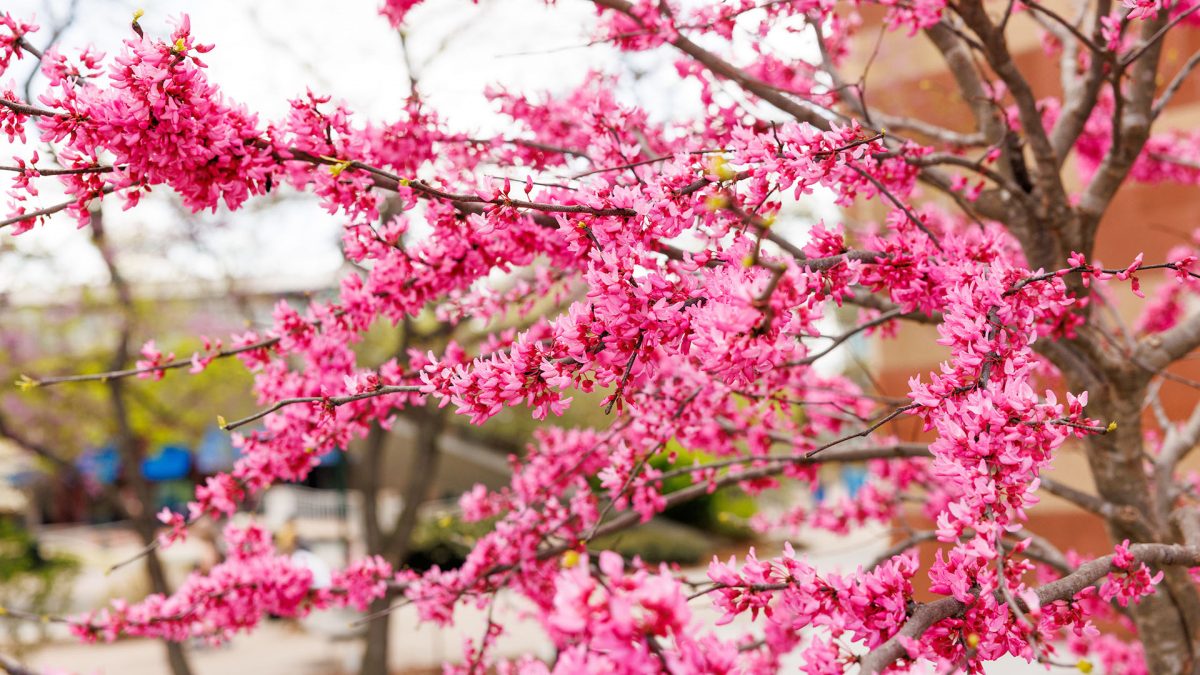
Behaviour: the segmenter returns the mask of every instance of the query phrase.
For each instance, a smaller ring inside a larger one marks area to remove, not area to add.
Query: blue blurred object
[[[319,458],[319,462],[318,466],[326,467],[339,465],[338,464],[343,460],[344,452],[336,448],[330,450]]]
[[[191,467],[191,453],[186,447],[178,446],[164,446],[156,456],[144,459],[141,468],[143,477],[152,481],[162,481],[179,479],[187,476]]]
[[[110,446],[99,449],[86,451],[78,458],[75,463],[80,472],[101,484],[112,484],[117,478],[120,467],[120,458],[115,447]]]
[[[26,469],[5,475],[5,478],[10,486],[16,488],[23,488],[33,485],[46,475],[40,471]]]
[[[199,473],[207,475],[225,471],[231,469],[238,454],[232,444],[230,435],[216,427],[211,427],[205,434],[197,448],[196,457],[196,466]]]
[[[868,473],[865,466],[846,465],[842,467],[842,478],[851,499],[855,498],[866,482]]]

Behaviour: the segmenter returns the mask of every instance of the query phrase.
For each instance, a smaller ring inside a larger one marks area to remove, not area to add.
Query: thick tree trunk
[[[128,439],[121,447],[126,452],[123,456],[128,472],[127,477],[135,499],[123,509],[142,545],[146,548],[145,567],[152,593],[168,596],[171,592],[165,569],[156,549],[150,547],[155,540],[157,532],[157,522],[150,508],[153,498],[151,487],[139,472],[143,455],[135,439]],[[182,644],[168,640],[163,640],[168,664],[172,675],[191,675],[192,671]],[[120,396],[122,390],[118,387],[113,390],[114,396]],[[124,414],[123,404],[117,407]]]
[[[404,563],[410,552],[411,536],[418,523],[421,504],[429,497],[433,483],[433,478],[440,462],[439,439],[445,427],[446,410],[438,408],[436,402],[431,402],[423,409],[414,410],[414,420],[417,425],[417,433],[414,456],[408,470],[402,494],[403,508],[392,531],[384,541],[385,555],[397,566]]]
[[[144,454],[138,445],[136,439],[131,439],[127,445],[123,443],[124,457],[128,473],[127,477],[135,497],[135,502],[128,507],[126,511],[143,546],[147,547],[148,552],[145,557],[147,574],[152,592],[166,596],[172,592],[160,557],[154,548],[149,548],[155,540],[157,532],[157,521],[149,506],[154,502],[151,486],[140,474],[141,462]],[[169,640],[163,640],[170,671],[174,675],[193,675],[182,644]],[[120,387],[114,390],[114,396],[120,396]]]
[[[378,503],[382,475],[384,451],[388,434],[378,423],[372,425],[365,444],[364,455],[359,482],[362,493],[364,535],[368,552],[372,555],[382,555],[384,534],[379,520]],[[390,627],[390,614],[383,614],[366,624],[365,646],[360,665],[360,675],[387,675],[389,671],[390,645],[389,633]],[[369,605],[369,612],[375,616],[390,605],[390,593],[374,601]]]
[[[367,623],[366,642],[360,666],[360,675],[387,675],[389,671],[390,647],[390,614],[384,613]],[[392,597],[390,593],[372,602],[369,607],[369,612],[374,613],[382,612],[392,603]]]
[[[135,501],[124,509],[143,545],[149,547],[156,537],[157,521],[152,511],[153,493],[149,484],[141,474],[142,461],[145,457],[145,441],[137,436],[133,428],[125,397],[124,381],[118,377],[106,381],[116,428],[118,448]],[[107,267],[122,310],[123,318],[110,366],[110,370],[120,370],[128,364],[131,337],[136,320],[136,314],[130,287],[122,275],[114,254],[107,242],[102,211],[98,209],[92,213],[93,240]],[[168,596],[171,592],[161,561],[154,549],[150,548],[146,557],[146,567],[153,592]],[[191,675],[191,669],[182,644],[164,639],[168,665],[173,675]]]
[[[1113,433],[1088,437],[1087,456],[1099,496],[1117,508],[1115,515],[1106,519],[1113,541],[1183,543],[1180,533],[1155,510],[1152,483],[1146,475],[1141,404],[1146,394],[1144,386],[1109,384],[1105,392],[1092,392],[1088,414],[1100,420],[1117,422],[1117,429]],[[1200,595],[1184,569],[1164,568],[1165,577],[1154,593],[1130,608],[1130,614],[1137,627],[1150,673],[1200,673]]]
[[[419,520],[420,506],[428,496],[432,478],[437,469],[440,456],[438,441],[445,425],[445,412],[432,405],[411,411],[411,417],[417,425],[414,453],[405,478],[402,496],[402,511],[390,532],[385,532],[379,520],[377,510],[387,433],[377,425],[373,425],[367,439],[360,483],[363,491],[364,532],[369,554],[382,556],[396,567],[403,564],[410,552],[411,537]],[[366,642],[360,665],[360,675],[388,675],[390,652],[390,614],[384,613],[367,623]],[[392,602],[393,597],[390,593],[370,604],[369,610],[372,614],[384,611]]]
[[[153,592],[168,595],[171,591],[160,558],[155,550],[151,550],[146,557],[146,568]],[[171,640],[163,640],[168,664],[173,675],[191,675],[192,671],[182,644]],[[154,540],[151,534],[150,541]]]

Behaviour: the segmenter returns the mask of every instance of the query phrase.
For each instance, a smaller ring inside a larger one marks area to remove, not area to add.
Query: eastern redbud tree
[[[301,93],[284,118],[265,120],[224,94],[204,68],[210,45],[181,17],[170,35],[156,35],[134,20],[119,52],[34,47],[32,20],[5,14],[0,21],[0,70],[36,58],[46,83],[33,101],[0,87],[0,129],[23,150],[6,166],[10,235],[35,236],[61,212],[83,229],[100,201],[134,209],[148,192],[170,190],[192,209],[238,209],[283,186],[310,193],[344,222],[343,249],[362,271],[343,278],[335,301],[277,307],[272,328],[208,342],[207,350],[179,358],[146,345],[136,368],[101,376],[158,378],[174,368],[200,372],[215,358],[237,357],[254,373],[261,411],[223,424],[244,453],[234,469],[199,486],[188,515],[163,513],[165,546],[200,518],[223,519],[274,483],[303,478],[321,457],[411,407],[437,402],[481,425],[507,405],[548,421],[569,408],[575,393],[601,391],[610,425],[599,429],[543,428],[501,491],[478,488],[460,499],[463,518],[496,522],[459,567],[418,574],[375,558],[353,562],[321,590],[255,526],[227,529],[230,557],[206,575],[193,575],[176,592],[64,619],[81,639],[227,637],[272,615],[300,615],[332,604],[364,607],[391,589],[430,623],[451,624],[462,604],[487,606],[502,589],[531,603],[556,657],[502,661],[492,647],[506,628],[491,620],[454,668],[511,672],[769,672],[794,661],[808,673],[877,672],[921,666],[976,672],[1003,655],[1117,672],[1178,673],[1200,670],[1200,532],[1196,479],[1178,470],[1200,436],[1200,408],[1187,419],[1142,421],[1168,368],[1200,345],[1200,318],[1185,307],[1200,285],[1196,246],[1181,246],[1159,261],[1132,257],[1106,269],[1091,256],[1099,227],[1118,189],[1128,180],[1200,183],[1200,135],[1155,124],[1200,61],[1200,52],[1175,69],[1163,66],[1163,38],[1197,23],[1200,2],[1155,0],[984,3],[980,0],[701,2],[596,0],[595,39],[623,50],[669,52],[704,104],[697,118],[660,122],[613,94],[621,83],[597,72],[566,94],[529,99],[498,90],[491,98],[511,133],[482,139],[447,124],[416,93],[386,120],[363,120],[325,91]],[[909,540],[872,567],[845,574],[817,570],[789,547],[780,557],[713,561],[704,579],[595,550],[588,543],[725,485],[755,493],[815,484],[822,463],[867,462],[871,478],[854,499],[789,510],[782,519],[794,527],[835,529],[891,519],[915,496],[936,529],[937,554],[922,561]],[[860,11],[882,19],[882,29],[933,45],[972,116],[954,127],[877,110],[850,64],[871,63]],[[935,372],[913,372],[905,401],[884,400],[821,365],[859,333],[889,338],[903,321],[933,324],[949,356]],[[352,348],[370,326],[431,312],[451,326],[518,312],[528,327],[376,364],[360,364]],[[1113,553],[1083,560],[1026,529],[1026,510],[1047,489],[1106,519]],[[879,222],[821,222],[802,240],[780,234],[781,209],[820,188],[847,207],[874,202]],[[1038,99],[1007,41],[1032,18],[1061,67],[1061,92]],[[1067,442],[1086,452],[1096,493],[1068,489],[1039,477]],[[1134,291],[1151,275],[1158,277],[1133,330],[1119,332],[1103,310],[1112,292]],[[661,470],[648,460],[680,445],[704,460]],[[890,425],[915,416],[929,442],[901,442]],[[389,0],[381,14],[399,28],[415,1]],[[47,204],[37,194],[46,181],[58,181],[69,199]],[[780,43],[815,45],[811,60],[772,51]],[[715,605],[726,628],[702,625],[695,609]],[[854,321],[843,333],[824,333],[835,310]],[[665,478],[691,476],[689,488],[663,493]],[[61,383],[32,373],[18,384],[30,388]],[[935,600],[913,598],[918,578],[927,579]],[[496,276],[516,271],[522,280],[500,287]],[[732,48],[747,33],[754,49]],[[546,296],[566,309],[546,312]]]

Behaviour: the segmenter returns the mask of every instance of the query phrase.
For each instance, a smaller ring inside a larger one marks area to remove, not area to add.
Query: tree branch
[[[894,308],[883,313],[876,318],[858,325],[832,339],[832,343],[820,351],[787,364],[789,366],[809,365],[824,357],[846,341],[858,334],[900,318],[903,313],[899,308]]]
[[[1200,347],[1200,313],[1197,313],[1168,330],[1161,333],[1153,334],[1140,341],[1132,357],[1153,375]]]
[[[899,443],[893,445],[839,449],[814,457],[806,453],[798,454],[754,456],[743,456],[675,469],[661,474],[657,480],[666,480],[674,477],[704,472],[741,464],[755,464],[766,463],[782,465],[780,471],[786,466],[791,466],[833,463],[847,463],[862,462],[874,459],[931,458],[927,445],[916,443]],[[768,435],[775,442],[790,444],[793,440],[785,435],[775,434]],[[730,476],[743,475],[731,472]]]
[[[38,671],[28,668],[15,659],[7,655],[0,653],[0,668],[10,675],[39,675]]]
[[[887,641],[861,658],[860,663],[862,675],[874,675],[895,664],[898,660],[907,659],[907,652],[901,643],[900,638],[917,639],[938,622],[960,614],[967,608],[966,604],[953,597],[949,597],[918,605],[900,630]],[[1114,570],[1113,555],[1109,554],[1081,565],[1074,572],[1034,590],[1040,605],[1070,599]],[[1129,549],[1136,561],[1151,566],[1173,566],[1194,567],[1200,565],[1200,547],[1166,544],[1133,544]],[[1017,598],[1018,605],[1027,610],[1023,601]]]
[[[1156,538],[1151,528],[1133,506],[1125,505],[1119,506],[1100,497],[1074,488],[1049,478],[1040,478],[1040,486],[1047,492],[1099,516],[1107,521],[1115,521],[1138,532],[1143,540],[1152,540]]]
[[[1014,63],[1004,35],[989,18],[981,0],[965,0],[954,6],[959,15],[980,39],[985,57],[992,68],[1007,86],[1016,103],[1023,131],[1033,153],[1036,165],[1036,180],[1047,203],[1065,208],[1069,202],[1058,170],[1059,160],[1045,129],[1033,90],[1024,76]]]
[[[337,397],[331,397],[313,396],[282,399],[271,406],[249,416],[220,425],[223,430],[230,431],[244,425],[262,418],[287,406],[302,403],[320,403],[332,407],[338,407],[353,402],[385,395],[401,393],[420,393],[424,385],[405,385],[401,386],[384,386],[370,391]]]
[[[704,49],[680,33],[669,43],[704,66],[715,75],[734,82],[747,91],[790,115],[798,121],[807,122],[821,129],[829,129],[829,120],[820,115],[814,110],[801,104],[767,83],[752,77],[716,55]],[[633,11],[633,5],[625,0],[592,0],[595,5],[619,12],[641,24],[640,20]]]
[[[1119,72],[1113,85],[1116,102],[1113,125],[1113,142],[1079,200],[1080,229],[1075,248],[1085,253],[1090,253],[1099,221],[1143,149],[1153,123],[1152,110],[1157,89],[1158,69],[1163,43],[1154,36],[1167,25],[1168,12],[1160,11],[1157,17],[1142,23],[1143,47],[1137,51],[1137,60],[1127,59],[1122,63],[1122,70],[1132,62],[1128,100],[1119,88]]]
[[[79,202],[79,199],[73,199],[44,208],[14,216],[8,218],[0,221],[0,229],[18,223],[28,220],[55,214]],[[110,185],[106,185],[101,189],[99,197],[110,194],[116,190],[116,186]]]
[[[1061,166],[1080,135],[1090,114],[1094,109],[1103,84],[1106,65],[1111,64],[1111,58],[1103,58],[1094,51],[1085,75],[1081,80],[1076,71],[1078,67],[1077,48],[1068,49],[1064,40],[1064,54],[1060,64],[1064,95],[1062,110],[1051,131],[1050,137]],[[1089,48],[1093,48],[1102,38],[1103,23],[1099,20],[1110,12],[1111,0],[1099,0],[1093,20],[1092,38]]]
[[[100,373],[55,376],[40,378],[26,377],[20,381],[21,386],[41,387],[64,383],[74,383],[92,381],[98,381],[103,382],[112,379],[117,379],[149,373],[160,372],[191,366],[193,362],[190,358],[181,358],[164,364],[152,366],[109,371]],[[260,349],[267,349],[277,344],[281,338],[273,337],[235,348],[221,350],[212,355],[212,358],[225,358],[243,353]]]
[[[955,34],[945,19],[926,29],[925,34],[942,55],[943,60],[954,78],[964,100],[970,107],[985,144],[992,145],[999,143],[1006,131],[1005,124],[999,116],[999,111],[993,106],[980,74],[962,38]]]
[[[1152,108],[1152,117],[1157,119],[1181,87],[1192,72],[1200,63],[1200,50],[1196,50],[1189,58],[1175,75],[1154,104]]]

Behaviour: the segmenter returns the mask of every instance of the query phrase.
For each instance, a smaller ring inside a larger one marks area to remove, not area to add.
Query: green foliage
[[[700,563],[716,549],[732,540],[748,539],[753,533],[746,524],[756,511],[756,503],[736,487],[727,487],[667,510],[659,519],[617,534],[598,538],[591,543],[592,550],[613,550],[629,558],[638,557],[650,564],[663,562],[689,564]],[[423,516],[414,532],[407,566],[420,570],[436,564],[444,569],[459,566],[477,538],[492,530],[495,519],[474,523],[464,522],[450,512]],[[665,450],[650,459],[649,464],[665,473],[673,469],[711,460],[709,456],[688,451],[673,441]],[[665,480],[664,493],[674,492],[693,484],[689,475],[679,475]]]
[[[753,535],[746,522],[758,511],[755,501],[735,486],[730,486],[670,508],[662,514],[665,518],[728,538],[745,540]],[[674,470],[712,461],[712,456],[685,449],[675,441],[670,441],[664,450],[652,457],[649,462],[650,466],[664,473]],[[664,495],[686,488],[694,483],[691,475],[682,474],[667,479],[664,483]]]
[[[11,518],[0,517],[0,607],[12,607],[38,614],[52,614],[62,610],[70,593],[72,582],[79,569],[79,560],[66,554],[43,555],[34,536]],[[6,622],[10,648],[18,653],[23,644],[17,632],[24,622]]]
[[[0,336],[0,384],[10,385],[29,374],[35,379],[52,375],[100,373],[110,370],[118,339],[119,311],[109,304],[84,297],[80,307],[8,309]],[[193,444],[215,421],[217,413],[236,418],[257,405],[250,394],[253,379],[237,359],[215,359],[202,374],[189,375],[186,368],[169,371],[161,381],[126,378],[122,383],[133,432],[150,450],[168,443]],[[109,444],[118,432],[108,384],[98,380],[62,386],[32,387],[23,392],[12,386],[0,387],[0,412],[29,439],[50,448],[67,460],[90,448]],[[153,338],[161,351],[184,357],[202,349],[194,323],[211,321],[203,318],[207,310],[195,303],[181,300],[138,303],[136,333],[130,341],[130,360],[124,365],[131,368],[143,341]],[[224,335],[237,329],[235,325],[224,325],[210,331],[214,335]]]
[[[724,537],[714,538],[709,534],[690,527],[666,521],[653,521],[619,533],[594,539],[590,548],[594,550],[613,550],[628,558],[639,557],[648,564],[662,563],[697,564],[710,556],[715,547],[728,542]],[[411,551],[406,565],[417,570],[425,570],[434,565],[447,569],[461,565],[476,539],[491,531],[495,523],[495,519],[477,523],[468,523],[448,513],[423,517],[413,535]]]
[[[476,540],[491,530],[495,523],[495,518],[473,523],[466,522],[451,513],[425,514],[419,521],[412,535],[410,543],[410,552],[405,564],[414,569],[424,571],[436,564],[444,569],[460,566]]]
[[[78,561],[70,556],[57,554],[47,557],[41,553],[34,536],[11,518],[0,516],[0,587],[6,588],[24,577],[30,576],[48,579],[54,578],[61,574],[75,571],[78,567]]]
[[[695,565],[709,558],[717,547],[729,543],[723,538],[715,538],[700,530],[660,520],[647,523],[623,532],[595,539],[590,546],[592,550],[613,550],[628,558],[638,557],[647,564],[674,563],[685,565]]]

